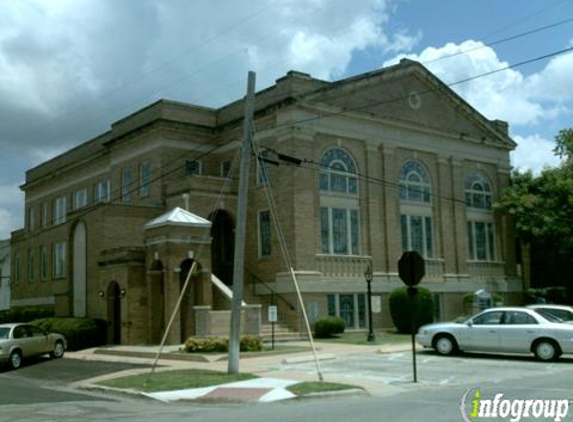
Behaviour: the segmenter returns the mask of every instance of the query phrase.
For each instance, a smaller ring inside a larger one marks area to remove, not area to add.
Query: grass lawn
[[[324,342],[343,343],[361,345],[378,345],[399,344],[403,344],[411,342],[411,334],[400,334],[395,332],[381,331],[375,331],[375,341],[369,343],[367,340],[368,332],[346,332],[333,338],[325,339],[314,339],[318,342]]]
[[[242,373],[236,375],[213,371],[193,369],[187,370],[176,370],[155,372],[150,378],[148,373],[102,381],[97,384],[122,389],[129,389],[147,392],[153,392],[174,390],[190,388],[199,388],[256,378],[254,374]]]
[[[357,386],[345,384],[328,382],[320,382],[316,381],[314,382],[303,382],[287,387],[287,389],[294,394],[301,396],[309,394],[333,391],[339,391],[344,390],[362,388]]]

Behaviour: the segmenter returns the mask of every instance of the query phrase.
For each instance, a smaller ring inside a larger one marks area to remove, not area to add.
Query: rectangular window
[[[494,261],[496,256],[495,239],[495,226],[492,222],[474,221],[469,221],[467,225],[468,227],[468,245],[469,259],[479,261]]]
[[[54,203],[54,223],[55,225],[63,223],[66,221],[67,201],[66,195],[61,197],[57,198]]]
[[[87,204],[87,190],[88,189],[85,188],[78,190],[75,192],[74,201],[74,209],[79,209],[86,206]]]
[[[34,251],[33,249],[29,249],[28,254],[28,282],[30,283],[34,283],[35,279],[35,260]]]
[[[321,207],[320,212],[321,238],[321,243],[322,253],[330,254],[353,255],[358,255],[360,252],[360,226],[358,210],[352,209]]]
[[[191,160],[193,161],[188,160],[186,163],[185,168],[185,172],[186,176],[202,175],[202,166],[200,161],[196,160]]]
[[[35,209],[31,207],[28,210],[28,228],[29,230],[33,230],[35,226]]]
[[[441,321],[442,319],[442,314],[441,309],[442,311],[441,300],[441,293],[435,293],[433,294],[434,304],[434,321]]]
[[[145,197],[149,196],[150,190],[150,162],[144,162],[139,165],[139,197]]]
[[[230,176],[231,166],[231,162],[229,161],[223,161],[221,164],[221,177],[226,178]]]
[[[43,203],[41,206],[41,226],[43,227],[47,227],[49,224],[49,208],[47,203]]]
[[[365,295],[361,294],[357,296],[357,300],[358,304],[357,308],[358,318],[358,327],[360,328],[364,328],[367,326],[366,319],[366,304]]]
[[[407,215],[401,215],[401,235],[403,251],[417,251],[423,258],[431,258],[433,255],[433,240],[432,221],[431,217],[427,217]]]
[[[131,169],[127,168],[122,170],[121,193],[122,201],[127,203],[131,201],[132,180],[132,176]]]
[[[55,278],[60,278],[65,276],[66,264],[66,242],[60,242],[53,245],[53,270]]]
[[[48,272],[48,248],[44,246],[40,248],[40,280],[43,282],[47,280]]]
[[[340,311],[339,309],[340,317],[345,321],[345,327],[354,328],[355,324],[355,317],[354,313],[355,309],[354,304],[354,294],[339,294],[339,301]]]
[[[20,254],[21,253],[17,252],[14,254],[13,273],[13,277],[14,283],[19,283],[21,279],[21,269]]]
[[[327,297],[327,308],[328,316],[335,316],[337,315],[336,310],[336,295],[334,294],[328,294]]]
[[[271,254],[271,220],[270,211],[259,211],[259,257],[269,257]]]
[[[110,181],[108,180],[103,180],[97,183],[95,190],[95,202],[109,202],[110,200]]]

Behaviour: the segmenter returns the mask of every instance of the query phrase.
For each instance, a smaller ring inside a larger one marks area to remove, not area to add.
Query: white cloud
[[[21,225],[21,215],[24,201],[23,194],[17,185],[0,185],[0,239],[10,238],[10,232]]]
[[[514,135],[513,138],[518,145],[516,149],[511,152],[511,160],[514,167],[521,170],[531,170],[538,175],[542,169],[546,167],[556,167],[560,162],[559,158],[554,154],[555,142],[544,138],[537,134],[533,135],[525,136]]]

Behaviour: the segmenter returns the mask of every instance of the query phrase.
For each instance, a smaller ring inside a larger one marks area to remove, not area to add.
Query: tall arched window
[[[465,190],[466,205],[469,207],[481,209],[491,209],[492,203],[492,195],[490,185],[485,176],[479,173],[474,173],[466,179]]]
[[[402,245],[403,251],[416,251],[426,258],[433,258],[433,228],[431,198],[431,182],[428,174],[424,167],[418,162],[412,160],[406,162],[402,167],[400,171],[400,195],[401,229]]]
[[[325,152],[321,161],[320,190],[324,192],[328,192],[355,195],[358,193],[358,186],[356,174],[356,168],[354,163],[349,154],[340,148],[334,148]]]
[[[401,199],[407,201],[426,202],[430,202],[431,186],[430,179],[425,169],[417,161],[408,161],[402,166],[400,174]]]
[[[467,209],[467,222],[469,259],[475,261],[494,261],[496,258],[496,233],[493,213],[492,210],[492,191],[491,186],[486,176],[478,172],[474,172],[467,177],[465,183],[465,197]]]
[[[331,148],[324,153],[321,162],[321,169],[319,185],[320,191],[320,217],[321,239],[321,252],[325,254],[360,255],[360,224],[358,194],[358,182],[355,162],[347,152],[339,148]]]

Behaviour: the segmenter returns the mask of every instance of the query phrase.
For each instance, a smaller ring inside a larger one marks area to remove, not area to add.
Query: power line
[[[353,111],[360,111],[371,107],[389,104],[408,99],[410,94],[384,100],[378,101],[355,107],[345,108],[338,111],[321,114],[321,115],[292,122],[287,122],[273,126],[272,128],[263,129],[258,133],[270,131],[283,127],[295,127],[293,126],[309,123],[315,121],[338,116]],[[471,81],[497,73],[549,58],[573,51],[573,46],[565,49],[560,50],[547,54],[523,61],[487,72],[469,77],[461,80],[449,83],[444,83],[445,86],[450,87]],[[436,92],[438,89],[431,88],[423,91],[417,92],[420,96]],[[302,97],[309,94],[303,94]]]

